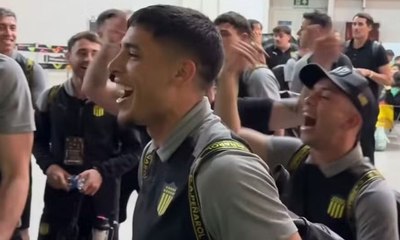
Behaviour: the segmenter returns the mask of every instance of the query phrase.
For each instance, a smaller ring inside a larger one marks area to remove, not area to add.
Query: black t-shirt
[[[266,98],[257,98],[250,97],[246,98],[238,98],[238,110],[242,125],[244,127],[250,128],[262,133],[267,134],[271,134],[274,132],[269,131],[268,127],[268,123],[270,118],[271,111],[273,106],[273,100]]]
[[[275,47],[275,45],[273,45],[268,47],[264,50],[268,53],[269,57],[269,58],[266,59],[266,62],[269,68],[271,69],[278,65],[283,64],[285,64],[291,57],[292,59],[292,53],[296,51],[297,51],[297,47],[292,45],[291,46],[287,51],[283,52],[278,48]]]
[[[350,59],[352,63],[355,68],[363,68],[371,70],[379,73],[379,67],[383,66],[389,63],[386,56],[386,52],[384,48],[381,44],[377,43],[373,43],[373,41],[369,40],[361,48],[355,49],[353,46],[353,41],[351,41],[345,49],[344,52]],[[374,81],[368,78],[371,90],[378,100],[379,94],[379,85]],[[376,51],[373,51],[373,44],[378,44]]]

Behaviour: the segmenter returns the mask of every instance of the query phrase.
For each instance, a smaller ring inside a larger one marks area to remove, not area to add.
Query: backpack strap
[[[309,155],[310,151],[310,147],[307,145],[302,145],[293,155],[289,161],[287,166],[287,170],[292,174],[297,171],[302,164],[304,164],[305,161]]]
[[[49,108],[50,106],[54,101],[54,100],[62,86],[63,85],[57,85],[52,87],[51,87],[48,92],[47,105]]]
[[[350,226],[354,234],[356,232],[355,217],[355,201],[362,191],[373,182],[375,181],[385,179],[377,169],[370,169],[362,175],[358,181],[355,184],[351,190],[349,194],[348,198],[346,202],[346,207],[347,217],[350,224]]]
[[[29,84],[31,84],[33,80],[33,74],[34,66],[35,62],[32,59],[28,58],[27,57],[26,68],[26,77],[28,81]]]
[[[236,140],[230,139],[217,139],[209,144],[204,148],[200,154],[196,159],[192,167],[189,175],[188,186],[188,192],[190,212],[192,222],[195,235],[197,240],[211,240],[210,234],[206,231],[205,227],[204,222],[201,216],[201,207],[195,179],[200,165],[210,159],[214,156],[222,152],[226,151],[230,151],[234,150],[244,152],[250,152],[249,148],[242,143]]]

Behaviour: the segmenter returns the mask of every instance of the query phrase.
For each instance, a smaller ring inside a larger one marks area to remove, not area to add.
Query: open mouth
[[[316,119],[312,117],[309,116],[305,116],[304,125],[306,127],[314,127],[316,124]]]
[[[121,103],[131,96],[133,94],[133,90],[134,89],[123,86],[119,85],[120,89],[120,96],[116,101],[117,103]]]

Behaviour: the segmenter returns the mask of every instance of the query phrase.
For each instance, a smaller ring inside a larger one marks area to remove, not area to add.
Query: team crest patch
[[[368,100],[365,95],[364,96],[361,92],[358,96],[359,101],[361,105],[362,106],[366,106],[364,105],[368,104]]]
[[[39,235],[40,235],[44,236],[49,234],[49,228],[50,228],[48,223],[40,223],[39,231]]]
[[[104,109],[101,107],[97,105],[96,104],[93,108],[93,115],[97,117],[100,117],[104,115]]]
[[[171,184],[166,184],[163,189],[163,191],[159,200],[158,207],[157,205],[157,210],[158,216],[162,216],[164,214],[171,203],[175,195],[177,188],[175,184],[173,183]]]
[[[333,218],[335,219],[339,219],[343,217],[346,204],[346,202],[344,199],[337,196],[333,196],[330,201],[327,211],[328,215]]]

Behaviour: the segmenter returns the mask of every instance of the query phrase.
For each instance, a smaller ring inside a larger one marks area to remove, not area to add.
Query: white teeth
[[[122,98],[125,94],[125,90],[121,89],[118,89],[118,95]]]
[[[123,91],[133,91],[133,89],[129,87],[119,84],[115,85],[117,86],[118,90]]]
[[[116,99],[116,103],[120,103],[124,101],[124,98],[120,97],[121,98]]]

